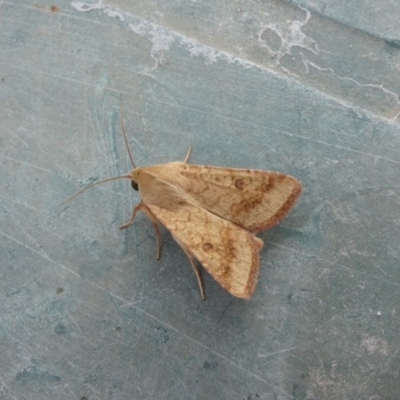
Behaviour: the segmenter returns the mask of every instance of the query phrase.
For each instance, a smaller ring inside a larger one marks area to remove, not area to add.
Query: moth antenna
[[[191,152],[191,145],[189,145],[187,153],[183,161],[183,163],[186,163],[190,156]]]
[[[109,178],[90,184],[79,191],[72,196],[70,197],[60,204],[61,205],[62,205],[71,200],[86,190],[92,187],[101,183],[102,183],[113,180],[126,178],[130,179],[130,177],[129,175],[126,175],[122,176],[118,176]]]
[[[128,153],[132,164],[134,168],[136,168],[135,163],[134,163],[132,154],[130,150],[128,142],[127,137],[124,126],[123,119],[123,107],[122,96],[120,93],[120,101],[121,115],[120,113],[121,126],[125,142]]]

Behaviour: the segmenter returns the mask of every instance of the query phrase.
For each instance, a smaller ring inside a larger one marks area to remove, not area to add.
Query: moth
[[[191,150],[190,145],[184,161],[172,162],[144,167],[136,167],[128,143],[121,112],[121,125],[127,150],[133,167],[132,171],[126,175],[109,178],[90,184],[68,199],[68,201],[89,188],[101,183],[116,179],[129,179],[134,190],[139,191],[141,200],[133,209],[130,219],[119,228],[123,229],[131,225],[138,211],[143,211],[154,225],[157,244],[157,260],[160,255],[160,237],[158,222],[165,226],[186,254],[196,276],[202,300],[205,298],[202,281],[195,260],[199,262],[221,286],[234,296],[247,299],[254,293],[259,271],[259,254],[264,242],[254,234],[277,225],[294,205],[301,192],[301,185],[294,177],[281,173],[261,170],[228,168],[205,165],[192,165],[187,163]]]

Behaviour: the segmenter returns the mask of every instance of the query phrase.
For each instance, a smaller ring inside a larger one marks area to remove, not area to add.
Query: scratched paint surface
[[[400,7],[392,1],[381,1],[378,15],[370,1],[338,2],[326,8],[321,1],[211,2],[132,2],[116,0],[99,4],[61,1],[35,3],[21,0],[0,2],[0,305],[0,399],[205,399],[396,399],[400,390],[399,321],[400,288],[399,249],[400,226],[399,29]],[[162,256],[157,262],[153,225],[142,215],[124,232],[117,227],[127,220],[138,198],[125,181],[115,181],[89,191],[65,206],[59,204],[82,186],[101,178],[126,173],[131,169],[119,126],[119,93],[124,98],[125,124],[136,163],[145,165],[183,159],[189,144],[193,145],[192,163],[275,170],[293,175],[301,181],[304,189],[297,206],[280,225],[264,233],[259,282],[251,301],[235,300],[203,272],[207,301],[200,302],[197,283],[185,256],[166,230],[161,230]]]

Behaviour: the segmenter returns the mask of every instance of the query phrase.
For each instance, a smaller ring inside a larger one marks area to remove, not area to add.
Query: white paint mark
[[[292,54],[292,48],[302,48],[311,52],[317,56],[320,52],[317,42],[313,39],[305,34],[301,29],[311,20],[311,14],[309,10],[300,6],[298,7],[306,13],[305,19],[301,20],[287,21],[286,25],[282,23],[273,22],[265,23],[261,23],[258,33],[258,42],[261,47],[266,48],[271,55],[275,57],[275,64],[284,70],[287,74],[298,78],[299,76],[280,64],[282,58]],[[400,99],[398,94],[388,89],[382,84],[363,84],[352,78],[337,75],[333,69],[329,67],[322,67],[306,58],[305,54],[300,54],[301,59],[305,69],[305,73],[309,74],[309,66],[320,72],[325,72],[331,74],[340,80],[350,82],[355,85],[364,88],[376,89],[377,91],[381,91],[385,95],[392,98],[400,111]],[[273,49],[270,43],[262,37],[270,32],[278,37],[281,43],[278,49]],[[399,110],[392,118],[387,119],[395,123],[400,116]]]
[[[261,23],[261,25],[258,34],[258,40],[261,47],[267,48],[270,53],[276,56],[277,63],[279,63],[280,59],[289,54],[290,54],[293,47],[299,47],[310,51],[315,54],[319,54],[319,50],[317,44],[314,40],[303,33],[302,28],[308,23],[311,18],[311,14],[309,10],[299,7],[301,10],[305,11],[306,15],[305,19],[303,21],[299,20],[287,21],[286,25],[279,25],[275,22],[269,23]],[[267,31],[269,31],[280,37],[281,43],[279,50],[273,50],[263,38],[263,34]]]
[[[385,88],[383,84],[362,84],[360,83],[356,80],[351,78],[338,76],[338,79],[348,81],[353,83],[358,86],[365,88],[370,88],[382,91],[384,93],[390,97],[392,97],[399,107],[400,109],[400,99],[398,94],[386,88]],[[395,122],[398,118],[400,115],[400,111],[392,118],[388,120],[390,120]]]
[[[109,6],[101,4],[101,0],[99,3],[89,4],[78,1],[73,1],[70,5],[78,11],[85,12],[95,10],[101,10],[107,15],[113,18],[117,18],[121,20],[122,21],[124,21],[124,13]]]

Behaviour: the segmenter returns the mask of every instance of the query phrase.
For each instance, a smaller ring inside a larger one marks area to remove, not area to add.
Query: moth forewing
[[[255,237],[254,233],[274,225],[279,222],[293,206],[301,191],[301,187],[297,180],[287,175],[274,172],[217,167],[200,165],[188,165],[182,162],[170,163],[135,169],[130,174],[132,180],[138,184],[140,193],[146,212],[152,220],[158,220],[171,232],[178,243],[188,255],[192,265],[192,257],[196,258],[214,278],[220,284],[234,296],[248,298],[252,295],[257,279],[259,267],[259,252],[263,243],[261,239]]]
[[[186,198],[211,212],[240,226],[252,232],[256,232],[270,228],[280,222],[293,206],[301,192],[301,185],[296,179],[288,175],[276,172],[257,170],[228,168],[203,165],[190,165],[182,163],[167,163],[160,178],[169,184],[178,186]]]
[[[238,226],[211,213],[207,210],[180,199],[178,207],[162,207],[156,204],[147,205],[152,213],[171,233],[184,250],[198,260],[220,285],[233,295],[238,297],[249,298],[253,292],[256,284],[259,267],[259,251],[262,245],[262,241],[251,233]],[[169,196],[173,196],[170,192]]]

